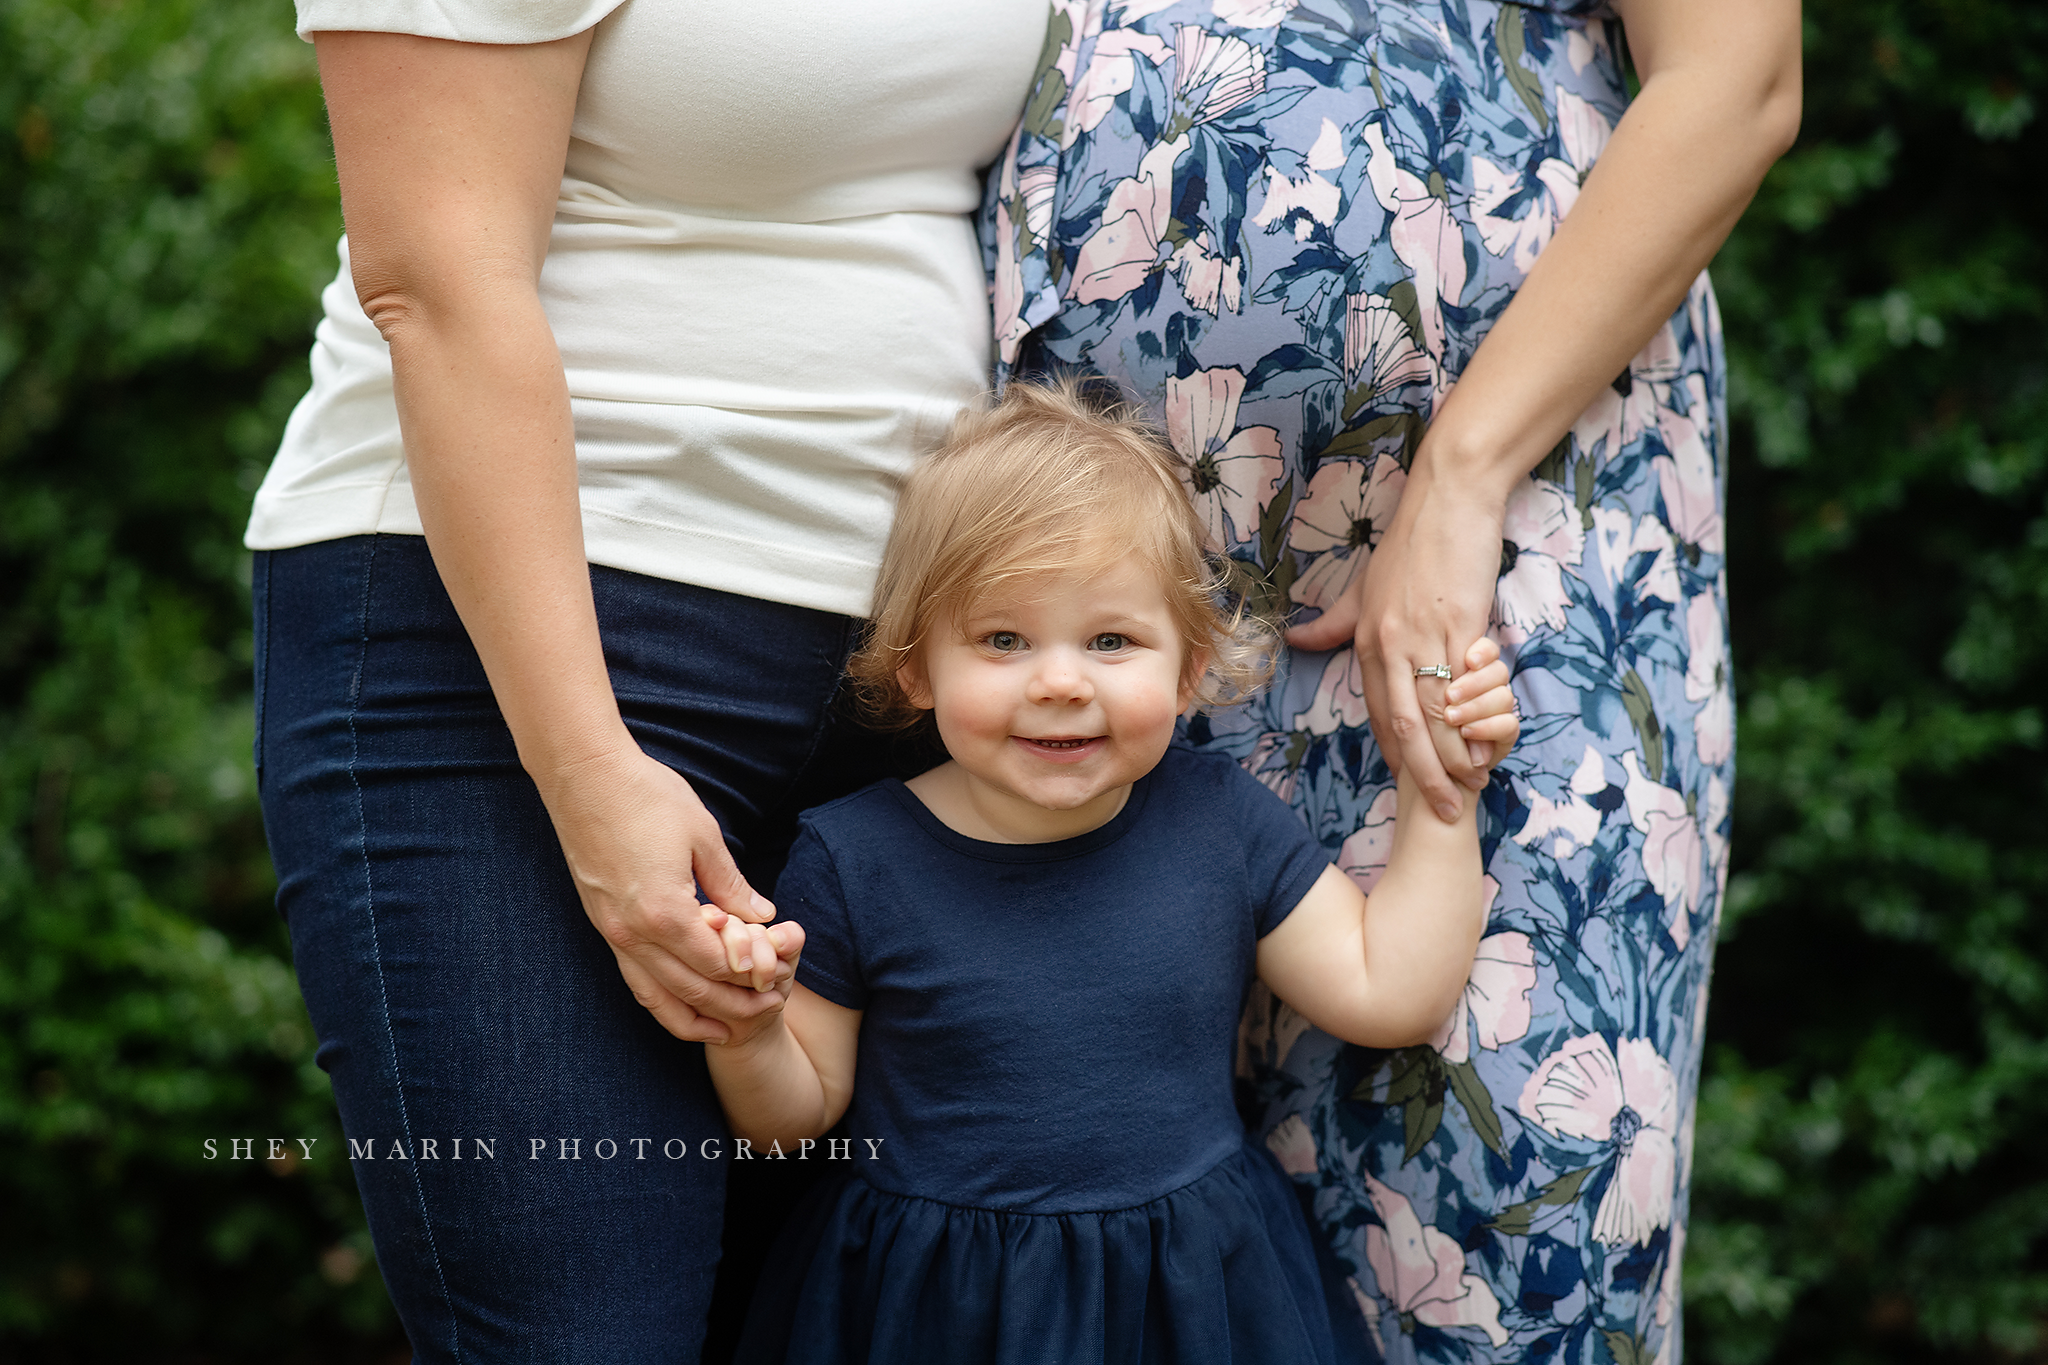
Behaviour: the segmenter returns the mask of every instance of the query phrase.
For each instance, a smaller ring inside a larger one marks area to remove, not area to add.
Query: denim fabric
[[[677,1362],[697,1359],[717,1264],[725,1169],[703,1144],[727,1136],[698,1046],[675,1041],[630,997],[608,948],[582,912],[549,821],[421,538],[368,535],[256,556],[257,761],[265,818],[302,988],[319,1038],[318,1061],[331,1077],[384,1278],[421,1362]],[[846,618],[596,567],[591,573],[610,673],[628,726],[645,749],[690,780],[757,877],[772,870],[781,812],[818,747],[853,624]]]

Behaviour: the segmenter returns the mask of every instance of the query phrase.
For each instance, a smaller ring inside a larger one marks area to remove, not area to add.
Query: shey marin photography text
[[[507,1155],[513,1159],[570,1161],[593,1160],[829,1160],[879,1160],[884,1139],[839,1137],[800,1140],[786,1147],[777,1140],[761,1146],[745,1138],[662,1139],[628,1138],[528,1137],[506,1141]],[[345,1138],[349,1160],[440,1161],[499,1160],[500,1139],[471,1137]],[[201,1140],[206,1160],[257,1160],[292,1163],[315,1160],[320,1138],[211,1137]]]

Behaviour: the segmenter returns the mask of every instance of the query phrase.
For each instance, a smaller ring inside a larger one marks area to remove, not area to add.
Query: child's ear
[[[914,655],[897,669],[895,677],[906,701],[915,709],[927,711],[935,709],[927,679],[920,663]]]

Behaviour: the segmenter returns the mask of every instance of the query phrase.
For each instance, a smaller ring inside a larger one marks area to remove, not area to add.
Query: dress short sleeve
[[[828,849],[813,827],[805,821],[777,885],[775,899],[779,918],[800,924],[806,935],[795,978],[804,986],[836,1004],[857,1010],[866,1008],[868,991],[840,878]]]
[[[1262,938],[1277,928],[1297,906],[1332,861],[1310,830],[1284,801],[1234,763],[1231,788],[1255,912],[1256,934]]]
[[[624,0],[296,0],[297,32],[303,39],[318,31],[358,31],[391,32],[485,44],[528,44],[554,41],[592,28]]]

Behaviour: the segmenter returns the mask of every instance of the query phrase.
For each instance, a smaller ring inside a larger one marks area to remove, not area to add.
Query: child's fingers
[[[1489,689],[1455,708],[1460,716],[1459,724],[1498,715],[1514,713],[1519,709],[1513,693],[1507,686],[1501,685]]]
[[[776,981],[780,966],[778,955],[762,926],[757,924],[748,924],[752,963],[752,984],[755,990],[764,992],[771,989]]]
[[[1497,663],[1475,674],[1469,674],[1457,681],[1461,684],[1471,683],[1457,694],[1449,697],[1445,712],[1446,722],[1454,725],[1513,707],[1512,693],[1508,687],[1505,667]]]
[[[1476,749],[1483,744],[1489,746],[1495,761],[1509,753],[1519,736],[1521,718],[1514,694],[1503,682],[1446,713],[1459,727],[1461,736]]]
[[[701,907],[705,922],[718,931],[728,970],[738,983],[764,993],[785,985],[793,978],[796,955],[803,943],[803,931],[795,924],[781,924],[765,927],[727,914],[712,904]]]
[[[793,978],[797,958],[801,951],[804,936],[800,926],[790,923],[768,926],[747,924],[748,949],[750,981],[756,991],[765,992],[786,986]]]
[[[1468,671],[1475,671],[1485,667],[1499,658],[1500,652],[1498,644],[1489,637],[1482,636],[1467,650],[1464,661]]]
[[[754,967],[754,954],[753,933],[758,928],[736,917],[727,916],[719,929],[719,937],[727,959],[727,970],[736,977],[750,977]]]
[[[805,941],[805,935],[800,925],[794,922],[786,921],[766,927],[765,931],[772,946],[776,949],[780,966],[780,979],[787,980],[793,974]]]
[[[1496,660],[1461,675],[1449,685],[1445,693],[1446,702],[1453,706],[1499,687],[1507,686],[1510,678],[1505,664]]]
[[[1497,746],[1497,751],[1504,753],[1519,735],[1520,719],[1511,713],[1481,719],[1461,726],[1459,732],[1468,742],[1485,742]]]

